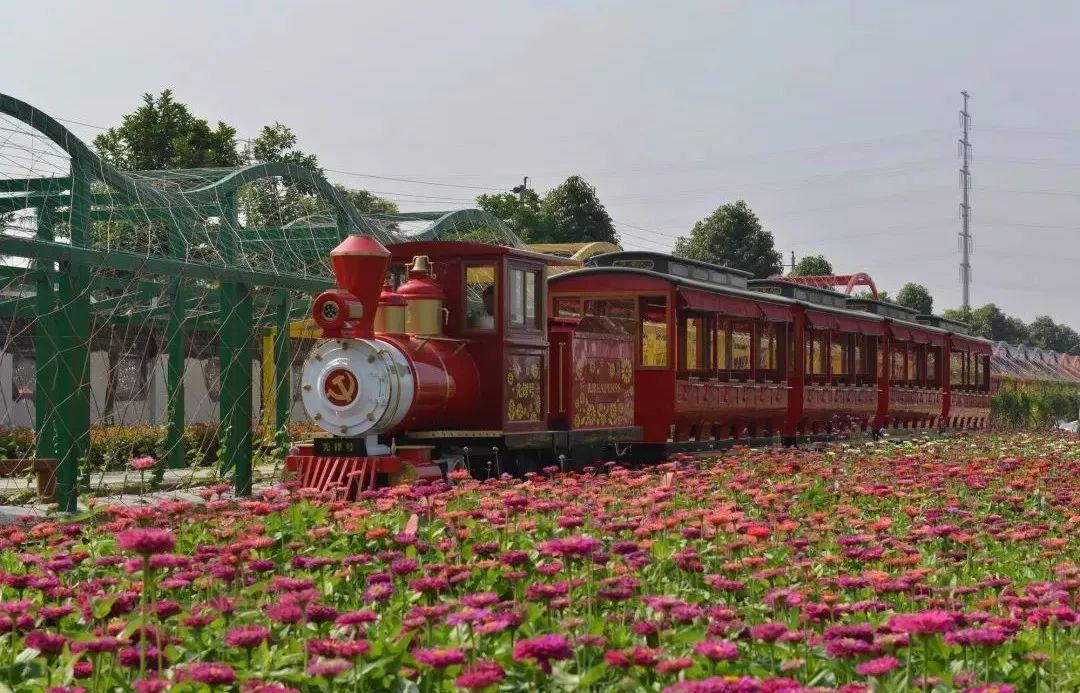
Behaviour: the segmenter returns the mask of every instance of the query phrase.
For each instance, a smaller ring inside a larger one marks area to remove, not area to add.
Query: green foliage
[[[833,267],[828,259],[821,255],[811,255],[801,258],[790,273],[790,276],[828,276],[834,273]]]
[[[1048,316],[1043,315],[1035,318],[1028,328],[1030,344],[1040,348],[1063,353],[1080,353],[1080,337],[1075,330],[1064,324],[1057,324]]]
[[[380,197],[366,190],[350,189],[340,185],[334,186],[352,202],[361,213],[368,214],[395,214],[399,211],[398,206],[395,202]]]
[[[921,284],[909,282],[901,288],[896,297],[895,303],[902,306],[915,310],[921,314],[932,314],[933,303],[933,299],[927,288]]]
[[[1075,420],[1080,410],[1080,387],[1064,384],[1039,383],[1035,384],[1012,386],[1006,385],[992,397],[992,415],[995,425],[999,427],[1019,429],[1043,429],[1050,428],[1063,421]]]
[[[994,303],[989,303],[976,309],[962,307],[943,311],[943,317],[969,324],[975,335],[996,341],[1003,341],[1014,344],[1029,344],[1029,336],[1027,328],[1020,319],[1004,314]]]
[[[527,188],[520,197],[517,193],[484,194],[477,197],[476,201],[478,206],[501,220],[524,242],[542,242],[537,239],[543,236],[542,225],[541,200],[537,192]]]
[[[602,241],[618,244],[619,238],[610,216],[596,194],[595,188],[578,175],[572,175],[561,184],[547,193],[540,202],[541,224],[531,241],[538,243],[560,243]]]
[[[150,92],[143,95],[143,105],[124,117],[121,125],[109,129],[94,138],[93,144],[105,161],[123,170],[155,170],[175,168],[197,168],[238,166],[243,160],[236,146],[236,129],[220,121],[213,130],[206,120],[193,115],[185,104],[175,101],[171,90],[167,89],[155,98]]]
[[[676,241],[674,252],[677,256],[711,262],[749,271],[756,277],[767,277],[780,273],[782,269],[782,259],[780,253],[775,250],[773,234],[763,228],[758,218],[744,201],[740,200],[734,203],[721,205],[711,215],[695,224],[688,236],[681,237]]]

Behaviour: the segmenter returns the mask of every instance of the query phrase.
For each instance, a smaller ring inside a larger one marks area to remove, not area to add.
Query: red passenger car
[[[602,459],[659,460],[673,451],[711,449],[753,439],[792,442],[853,430],[985,426],[989,411],[989,343],[963,334],[964,326],[895,306],[774,278],[755,281],[739,270],[648,252],[617,252],[593,257],[586,267],[547,278],[548,266],[574,263],[530,251],[478,243],[430,241],[399,244],[388,250],[372,239],[353,236],[330,256],[338,285],[314,301],[314,316],[324,333],[304,365],[301,390],[308,415],[329,434],[290,458],[290,468],[301,470],[306,484],[362,487],[381,474],[394,474],[408,462],[420,476],[436,476],[461,465],[477,476],[535,471],[551,464],[583,466]]]

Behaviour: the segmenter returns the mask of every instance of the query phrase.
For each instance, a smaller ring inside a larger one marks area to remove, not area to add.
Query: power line
[[[481,186],[449,183],[436,181],[430,181],[392,176],[388,176],[355,172],[326,168],[325,171],[351,176],[391,181],[433,186],[503,192],[507,191],[506,186]]]

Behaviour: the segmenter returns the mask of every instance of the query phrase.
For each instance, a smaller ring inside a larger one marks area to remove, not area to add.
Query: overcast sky
[[[595,185],[628,247],[669,251],[674,239],[720,204],[745,198],[786,254],[825,253],[839,272],[865,271],[893,293],[906,281],[923,282],[934,294],[936,311],[959,304],[957,112],[962,88],[973,94],[973,305],[991,301],[1026,320],[1045,313],[1080,329],[1080,81],[1079,2],[748,2],[744,3],[598,2],[140,2],[20,2],[4,10],[2,90],[59,117],[111,126],[138,104],[140,93],[170,88],[201,117],[226,120],[248,138],[275,119],[295,129],[303,149],[317,154],[331,179],[396,199],[403,210],[465,207],[477,193],[515,186],[525,174],[541,193],[576,172]],[[358,175],[410,178],[471,188],[397,182]],[[71,123],[72,130],[89,141],[98,130]]]

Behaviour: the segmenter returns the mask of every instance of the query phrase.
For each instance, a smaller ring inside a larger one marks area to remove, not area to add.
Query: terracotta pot
[[[56,501],[56,490],[58,463],[57,459],[43,458],[33,460],[33,468],[37,475],[37,485],[38,495],[40,499],[52,501]]]
[[[32,470],[37,474],[37,486],[38,496],[43,500],[55,500],[57,470],[58,464],[57,460],[48,458],[38,459],[0,459],[0,476],[20,476]]]

